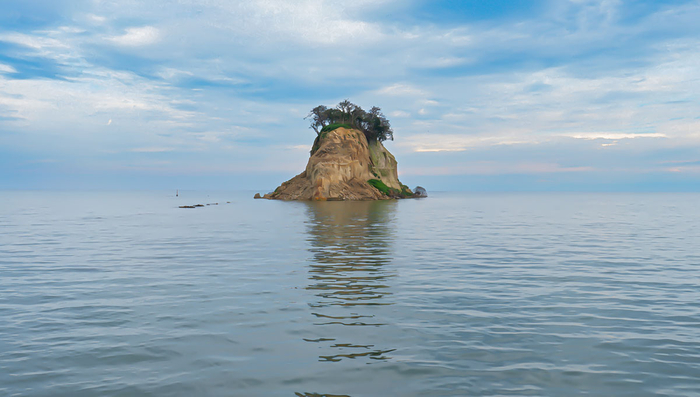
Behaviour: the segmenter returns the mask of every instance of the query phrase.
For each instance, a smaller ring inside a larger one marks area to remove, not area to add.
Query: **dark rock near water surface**
[[[426,189],[420,186],[416,186],[413,192],[414,193],[414,197],[420,198],[424,197],[428,197],[428,193],[427,193]]]

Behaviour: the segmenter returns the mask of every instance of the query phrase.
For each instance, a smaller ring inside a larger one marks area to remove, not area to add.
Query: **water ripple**
[[[155,192],[137,193],[8,192],[0,195],[0,396],[94,395],[405,396],[519,395],[700,396],[700,217],[697,194],[434,194],[427,200],[348,203],[292,203],[251,200],[249,194],[181,192],[182,199]],[[182,202],[233,202],[226,206],[210,206],[194,212],[178,209]]]

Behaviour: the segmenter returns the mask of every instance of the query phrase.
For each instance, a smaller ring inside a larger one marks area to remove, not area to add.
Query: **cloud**
[[[10,65],[0,64],[0,73],[17,73],[17,70],[11,66]]]
[[[142,153],[159,153],[170,152],[174,150],[174,148],[170,147],[141,147],[137,148],[134,148],[130,150],[131,152]]]
[[[385,6],[386,1],[372,2],[363,0],[351,2],[320,0],[302,0],[291,2],[284,0],[252,0],[245,2],[211,1],[204,8],[200,2],[182,1],[188,7],[192,7],[208,26],[264,43],[283,42],[326,46],[343,43],[346,49],[357,48],[366,43],[381,40],[384,34],[377,24],[371,21],[363,20],[361,16],[379,7]]]
[[[474,148],[483,147],[505,145],[512,145],[533,144],[537,141],[529,141],[510,136],[468,136],[456,134],[422,134],[407,137],[398,145],[410,148],[413,152],[459,152]]]
[[[422,96],[426,94],[421,90],[412,86],[404,84],[397,84],[399,83],[381,88],[375,92],[380,95],[399,96]]]
[[[54,38],[20,33],[8,33],[6,34],[0,34],[0,41],[17,44],[23,46],[36,50],[43,50],[49,48],[61,48],[65,49],[70,47],[65,43],[60,40]]]
[[[425,59],[420,65],[427,68],[437,68],[435,69],[443,68],[447,68],[465,64],[471,61],[471,58],[461,57],[453,57],[447,56],[445,57],[441,57],[430,59]]]
[[[447,167],[436,167],[432,166],[428,167],[414,168],[410,167],[402,168],[401,175],[423,176],[438,175],[520,175],[530,174],[532,175],[543,174],[566,173],[582,173],[595,171],[596,169],[590,166],[582,166],[568,167],[555,163],[522,162],[520,163],[506,163],[491,161],[482,161],[478,162],[461,163]]]
[[[685,164],[700,165],[700,159],[695,159],[691,160],[676,160],[662,161],[658,163],[660,164]]]
[[[85,17],[90,21],[94,23],[100,24],[104,23],[107,19],[106,17],[98,15],[92,14],[87,14]]]
[[[666,134],[660,133],[618,133],[596,132],[586,132],[582,133],[577,133],[563,134],[560,136],[567,137],[578,139],[593,140],[597,139],[614,140],[628,139],[643,138],[667,138]]]
[[[106,39],[121,46],[143,46],[153,44],[159,41],[161,33],[158,29],[152,26],[145,26],[143,27],[137,27],[127,28],[125,34],[117,36],[111,36]]]
[[[696,174],[700,174],[700,165],[693,165],[691,166],[683,166],[666,168],[665,171],[673,173],[685,173]]]
[[[398,110],[389,113],[389,116],[399,118],[406,118],[411,116],[409,112]]]

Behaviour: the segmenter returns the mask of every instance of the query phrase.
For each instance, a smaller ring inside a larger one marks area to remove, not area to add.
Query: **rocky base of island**
[[[337,127],[323,129],[315,141],[306,168],[302,173],[283,183],[272,192],[264,195],[256,194],[254,198],[289,200],[341,201],[352,200],[377,200],[427,197],[426,190],[418,186],[415,192],[398,181],[397,163],[393,155],[378,141],[368,142],[363,132],[355,128]]]

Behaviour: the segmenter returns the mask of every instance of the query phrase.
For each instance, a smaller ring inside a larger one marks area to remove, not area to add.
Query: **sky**
[[[700,13],[700,1],[532,0],[357,0],[351,1],[301,0],[154,0],[146,1],[118,0],[12,0],[0,2],[0,189],[162,189],[271,190],[304,169],[315,134],[304,117],[317,105],[333,106],[346,98],[366,109],[378,105],[393,124],[395,141],[385,142],[399,162],[399,178],[410,187],[421,185],[430,190],[483,191],[700,191]]]

